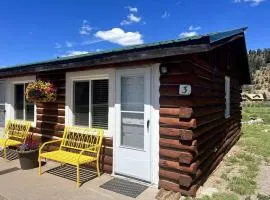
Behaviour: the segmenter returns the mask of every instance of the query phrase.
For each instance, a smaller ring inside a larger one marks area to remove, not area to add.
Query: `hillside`
[[[255,50],[250,50],[248,53],[250,69],[251,74],[254,74],[255,71],[265,67],[267,66],[267,63],[270,63],[270,48],[266,48],[268,49],[262,49],[264,50],[259,49]]]
[[[243,92],[254,93],[258,94],[261,93],[267,95],[269,100],[270,98],[270,49],[265,49],[263,50],[260,49],[256,50],[250,50],[248,55],[249,57],[250,72],[251,74],[252,85],[243,87]]]

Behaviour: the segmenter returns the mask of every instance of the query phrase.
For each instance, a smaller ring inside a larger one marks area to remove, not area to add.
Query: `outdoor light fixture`
[[[163,74],[167,74],[168,73],[168,69],[166,65],[161,65],[160,68],[160,73]]]

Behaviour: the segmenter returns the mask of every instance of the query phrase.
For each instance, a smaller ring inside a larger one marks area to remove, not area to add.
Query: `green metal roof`
[[[146,44],[129,46],[127,47],[106,51],[96,52],[79,55],[74,56],[64,57],[54,59],[43,61],[24,64],[18,64],[18,65],[1,68],[0,67],[0,72],[15,68],[20,69],[26,67],[38,65],[48,64],[53,63],[69,61],[76,59],[83,58],[87,58],[91,59],[91,57],[113,53],[123,53],[123,52],[132,50],[137,51],[148,48],[153,48],[161,46],[171,45],[176,44],[174,45],[179,45],[187,43],[187,46],[192,41],[200,43],[206,43],[211,44],[219,41],[226,38],[231,37],[235,35],[243,33],[247,28],[248,27],[244,27],[242,28],[236,29],[219,32],[210,33],[201,35],[198,35],[190,37],[186,37],[178,39],[165,41],[158,42]]]

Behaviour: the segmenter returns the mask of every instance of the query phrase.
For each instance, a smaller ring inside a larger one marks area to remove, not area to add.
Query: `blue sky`
[[[7,66],[55,58],[58,56],[66,56],[117,48],[128,45],[147,43],[164,40],[175,39],[181,37],[248,26],[249,28],[246,34],[248,49],[263,48],[270,48],[270,0],[154,0],[61,0],[48,0],[44,1],[30,0],[25,1],[21,0],[2,0],[0,4],[0,66]]]

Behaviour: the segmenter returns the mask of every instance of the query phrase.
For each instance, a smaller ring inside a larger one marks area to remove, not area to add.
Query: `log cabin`
[[[0,125],[3,127],[8,119],[19,119],[32,121],[31,131],[40,142],[61,138],[65,126],[81,126],[101,128],[105,130],[100,167],[103,172],[119,177],[126,177],[140,181],[153,186],[179,192],[184,195],[195,196],[198,189],[206,180],[219,164],[224,156],[237,141],[241,135],[241,85],[250,83],[250,77],[245,38],[245,28],[231,30],[149,44],[131,46],[115,50],[92,53],[76,56],[59,58],[47,61],[14,66],[0,69]],[[26,101],[24,95],[26,84],[37,80],[50,81],[57,87],[57,98],[55,102],[32,104]]]

